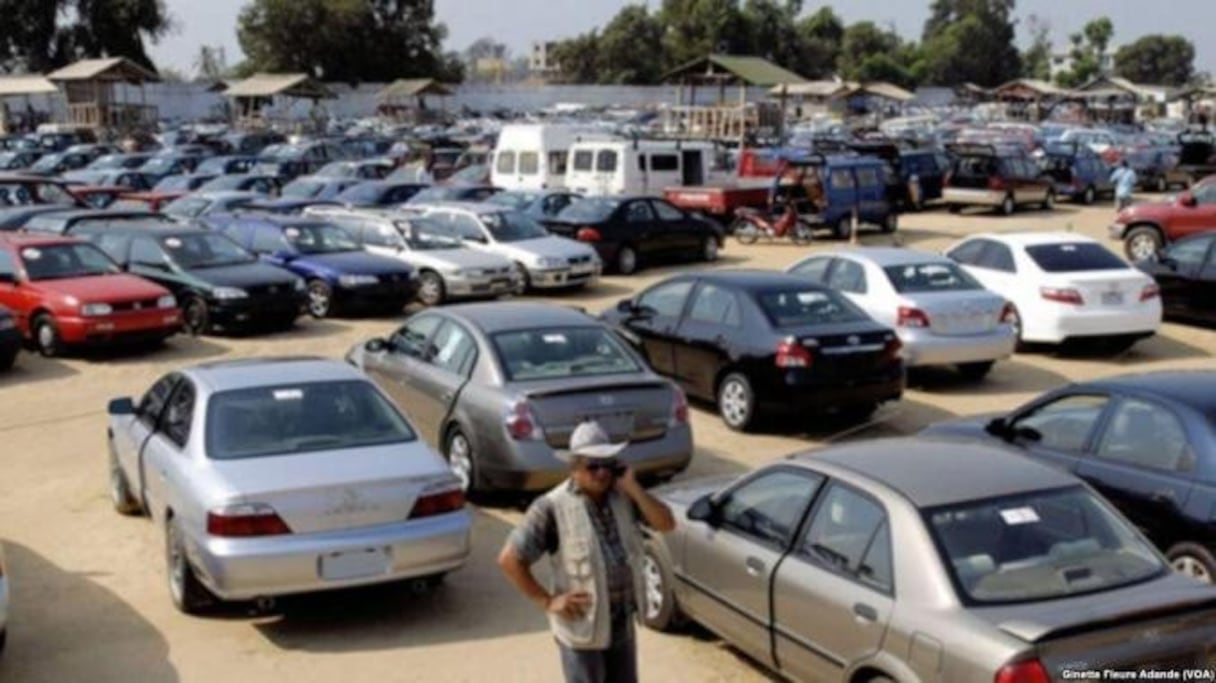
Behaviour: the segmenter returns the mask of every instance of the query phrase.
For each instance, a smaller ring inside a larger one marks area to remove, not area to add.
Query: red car
[[[0,305],[11,310],[22,335],[44,355],[53,356],[62,352],[66,346],[132,339],[160,341],[176,333],[182,325],[181,312],[173,295],[164,288],[137,276],[126,274],[103,252],[91,243],[72,238],[11,233],[0,235]]]
[[[1216,229],[1216,183],[1209,184],[1205,182],[1179,194],[1170,201],[1141,203],[1130,206],[1121,211],[1109,228],[1110,238],[1124,241],[1125,254],[1133,262],[1149,259],[1167,244],[1192,234]]]

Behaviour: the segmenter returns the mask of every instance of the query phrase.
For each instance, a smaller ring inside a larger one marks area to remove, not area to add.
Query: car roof
[[[1211,390],[1216,384],[1216,371],[1193,369],[1182,371],[1160,371],[1120,375],[1078,384],[1085,386],[1113,389],[1127,389],[1147,394],[1152,394],[1207,411],[1216,411],[1216,393]]]
[[[166,219],[157,221],[145,220],[135,220],[114,225],[108,225],[103,228],[96,229],[105,234],[154,234],[160,236],[188,235],[201,233],[214,232],[197,225],[182,223]]]
[[[340,361],[316,357],[301,356],[297,357],[272,357],[217,361],[192,366],[181,371],[183,375],[214,392],[266,386],[277,386],[317,382],[351,380],[368,381],[356,368]]]
[[[65,210],[54,212],[56,218],[61,219],[66,222],[95,218],[139,218],[154,215],[148,211],[140,211],[105,209],[77,209],[69,208]]]
[[[527,329],[542,327],[598,325],[597,321],[584,312],[576,308],[553,304],[526,302],[480,302],[445,306],[440,311],[467,322],[488,334],[510,330]]]
[[[808,288],[818,290],[827,289],[801,276],[772,271],[760,270],[739,269],[737,270],[723,270],[703,271],[674,276],[672,279],[694,277],[706,282],[731,286],[749,291],[761,291],[781,287],[787,287]]]
[[[996,233],[983,233],[977,234],[971,237],[988,239],[1003,242],[1010,245],[1026,247],[1031,246],[1081,242],[1098,244],[1098,241],[1080,233],[1063,231],[1018,231],[1020,232]]]
[[[929,437],[903,437],[854,442],[796,454],[789,461],[813,467],[816,462],[825,462],[897,491],[920,509],[1005,496],[1026,492],[1077,485],[1080,481],[1066,472],[1035,461],[1004,446],[987,443]]]
[[[453,209],[467,211],[476,214],[481,214],[511,212],[516,211],[512,208],[499,204],[493,204],[465,201],[438,201],[432,202],[419,203],[419,207],[442,209]]]
[[[848,256],[871,262],[880,267],[927,263],[950,262],[949,258],[939,254],[910,248],[886,247],[849,247],[830,252],[815,253],[815,255],[835,255]]]
[[[0,243],[10,244],[14,247],[81,243],[81,239],[68,236],[54,235],[43,233],[0,232]]]
[[[210,200],[219,200],[233,198],[259,198],[265,195],[256,192],[233,190],[213,190],[215,191],[196,192],[185,195],[181,198],[200,198]]]
[[[269,213],[242,213],[238,215],[238,222],[246,222],[267,223],[279,227],[310,225],[328,225],[330,221],[304,215],[288,215]]]

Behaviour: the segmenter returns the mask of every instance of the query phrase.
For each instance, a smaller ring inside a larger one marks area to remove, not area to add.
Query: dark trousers
[[[558,643],[563,673],[567,683],[634,683],[638,680],[637,669],[636,644],[631,614],[620,615],[614,614],[612,620],[612,635],[609,647],[603,650],[577,650]]]

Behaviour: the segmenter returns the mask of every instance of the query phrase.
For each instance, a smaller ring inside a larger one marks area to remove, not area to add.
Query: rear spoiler
[[[1011,621],[998,624],[999,629],[1028,642],[1038,643],[1051,639],[1058,639],[1077,636],[1133,621],[1143,621],[1154,620],[1190,612],[1197,612],[1210,609],[1216,609],[1216,596],[1192,601],[1179,601],[1172,604],[1154,606],[1140,610],[1115,614],[1104,618],[1087,618],[1083,615],[1078,615],[1078,622],[1052,627],[1021,621]]]
[[[521,391],[525,396],[537,398],[558,395],[571,395],[597,393],[603,393],[608,390],[631,389],[648,389],[665,388],[673,386],[670,382],[662,379],[646,380],[631,379],[614,382],[599,378],[599,382],[594,385],[569,387],[526,390]]]

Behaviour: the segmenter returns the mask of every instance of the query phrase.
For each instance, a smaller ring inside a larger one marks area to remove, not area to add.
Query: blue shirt
[[[1130,197],[1132,194],[1137,181],[1137,176],[1134,170],[1129,167],[1119,167],[1112,173],[1111,180],[1116,183],[1116,195],[1120,197]]]

